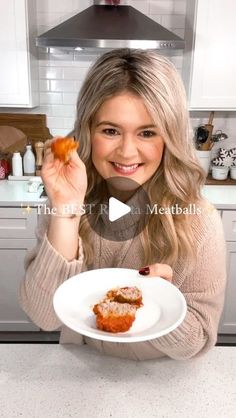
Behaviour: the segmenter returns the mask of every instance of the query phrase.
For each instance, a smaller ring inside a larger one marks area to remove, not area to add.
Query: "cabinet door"
[[[36,331],[40,329],[37,326],[33,324],[21,308],[18,301],[19,287],[20,282],[23,278],[25,273],[24,270],[24,260],[27,250],[32,248],[36,243],[36,239],[0,239],[0,331]]]
[[[36,104],[32,102],[31,89],[35,87],[31,85],[31,70],[30,63],[29,42],[31,34],[29,34],[28,15],[28,0],[0,0],[0,63],[0,106],[11,107],[9,106],[22,107],[30,107]]]
[[[225,300],[224,309],[221,319],[219,328],[217,333],[228,334],[236,334],[236,242],[228,242],[227,245],[227,284]]]
[[[208,110],[212,109],[217,110],[236,110],[236,85],[235,81],[236,67],[236,27],[235,23],[236,9],[236,4],[235,0],[197,0],[195,10],[195,21],[193,21],[195,36],[192,46],[194,49],[190,71],[192,72],[192,78],[190,75],[189,102],[189,106],[190,110],[194,110],[203,109]],[[186,51],[186,55],[191,54],[191,51]]]
[[[236,211],[234,210],[224,210],[223,213],[222,220],[225,233],[225,237],[226,241],[235,241],[236,243]]]
[[[24,238],[35,238],[35,231],[37,223],[37,208],[31,208],[29,212],[24,208],[14,207],[0,207],[0,239],[4,238],[8,239],[15,238],[13,239]]]

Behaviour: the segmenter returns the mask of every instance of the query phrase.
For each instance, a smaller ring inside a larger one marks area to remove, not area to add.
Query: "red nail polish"
[[[148,267],[143,267],[145,268],[141,268],[139,271],[139,274],[142,275],[149,275],[150,271],[150,268]]]

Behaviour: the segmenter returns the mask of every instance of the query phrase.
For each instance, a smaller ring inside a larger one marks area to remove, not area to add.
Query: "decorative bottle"
[[[20,152],[15,152],[13,153],[12,164],[12,172],[13,176],[21,176],[23,175],[22,164],[22,158]]]
[[[26,151],[23,157],[23,164],[24,174],[27,176],[34,176],[35,174],[35,156],[32,150],[32,146],[30,145],[26,145]]]

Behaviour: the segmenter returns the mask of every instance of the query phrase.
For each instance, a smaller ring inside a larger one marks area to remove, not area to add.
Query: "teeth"
[[[126,172],[132,171],[133,170],[137,168],[139,164],[135,164],[127,166],[128,165],[122,165],[118,163],[115,163],[114,161],[114,165],[119,168]]]

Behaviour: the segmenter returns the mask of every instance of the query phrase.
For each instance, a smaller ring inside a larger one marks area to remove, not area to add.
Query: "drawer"
[[[222,219],[225,235],[225,239],[228,241],[236,241],[236,210],[224,210],[222,214]]]
[[[6,238],[4,239],[13,238],[35,238],[35,229],[37,225],[37,208],[31,208],[28,210],[25,208],[0,207],[0,238]]]

